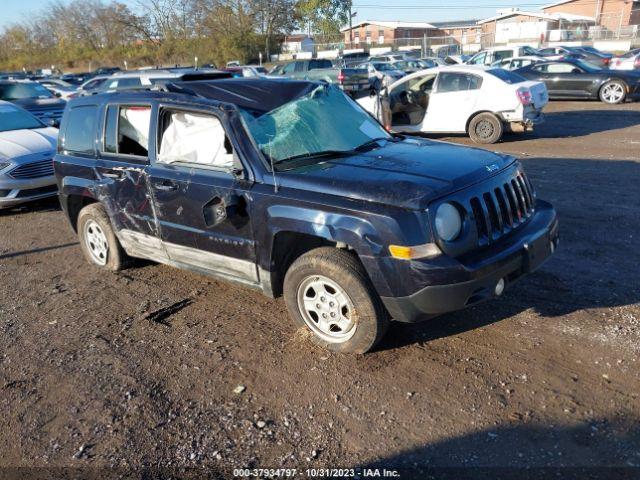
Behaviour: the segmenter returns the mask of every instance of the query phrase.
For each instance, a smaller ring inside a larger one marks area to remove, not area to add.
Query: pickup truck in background
[[[361,68],[348,68],[334,67],[331,61],[327,59],[310,59],[308,60],[298,60],[292,61],[273,71],[271,75],[303,80],[320,81],[337,84],[343,90],[352,96],[357,97],[364,93],[368,93],[370,88],[369,75],[367,69]]]

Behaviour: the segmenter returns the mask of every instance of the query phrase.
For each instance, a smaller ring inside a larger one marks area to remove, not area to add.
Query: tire
[[[129,259],[119,242],[114,232],[107,214],[103,206],[99,203],[93,203],[83,208],[78,215],[77,230],[80,243],[83,253],[87,261],[98,268],[113,271],[117,271],[121,270],[127,266]]]
[[[482,144],[492,144],[497,142],[503,137],[504,127],[502,122],[496,115],[486,112],[485,113],[481,113],[472,118],[469,125],[469,135],[474,142]]]
[[[599,92],[599,97],[602,102],[610,104],[618,104],[624,102],[626,98],[627,92],[627,87],[625,83],[619,80],[611,80],[602,85]]]
[[[322,247],[310,251],[302,255],[292,263],[285,276],[283,288],[285,302],[290,313],[296,322],[311,332],[313,341],[324,348],[335,352],[363,354],[371,350],[385,334],[389,323],[389,318],[380,298],[374,288],[358,258],[352,253],[331,247]]]

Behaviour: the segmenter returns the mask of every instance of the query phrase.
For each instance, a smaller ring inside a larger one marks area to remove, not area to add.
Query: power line
[[[385,10],[428,10],[439,9],[448,10],[453,9],[484,8],[488,9],[511,8],[516,8],[543,7],[550,4],[547,2],[535,2],[503,5],[505,4],[500,4],[480,5],[476,2],[461,4],[459,1],[454,4],[408,5],[399,5],[377,4],[367,3],[353,4],[353,8],[366,9],[381,8]],[[594,6],[600,4],[603,0],[581,0],[576,3],[582,6]]]

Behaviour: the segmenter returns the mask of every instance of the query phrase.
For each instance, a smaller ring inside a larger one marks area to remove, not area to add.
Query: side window
[[[93,105],[81,106],[70,109],[61,145],[63,150],[76,153],[94,155],[94,142],[96,130],[97,106]]]
[[[295,62],[295,72],[303,72],[304,70],[304,62],[300,61],[296,61],[298,62]]]
[[[494,51],[493,54],[493,60],[500,60],[513,57],[513,51],[511,50],[505,50],[501,51]]]
[[[428,92],[432,90],[434,82],[436,78],[436,75],[428,75],[426,76],[417,77],[407,82],[409,89],[413,91],[417,91]]]
[[[148,157],[149,131],[151,114],[151,110],[150,106],[122,106],[110,105],[107,110],[103,151],[108,153],[144,157]]]
[[[330,68],[333,66],[329,60],[311,60],[309,63],[309,70],[315,69]]]
[[[129,78],[122,78],[118,80],[117,88],[129,88],[134,87],[141,86],[141,82],[140,78],[136,77],[133,77]]]
[[[296,63],[292,62],[285,65],[282,69],[282,73],[285,74],[290,74],[294,72],[295,64]]]
[[[487,56],[486,52],[479,54],[470,60],[472,61],[468,62],[471,64],[479,65],[484,64],[486,56]]]
[[[545,64],[541,65],[536,65],[532,67],[532,71],[533,70],[537,72],[547,72],[548,64]]]
[[[482,84],[482,78],[472,74],[448,72],[444,72],[439,74],[437,93],[444,93],[462,91],[475,90],[480,88]]]
[[[232,146],[220,120],[214,115],[167,109],[161,112],[159,128],[160,132],[158,162],[167,164],[174,163],[186,163],[228,170],[234,166]]]
[[[557,63],[553,64],[547,64],[547,73],[571,73],[578,68],[574,65],[566,63]]]

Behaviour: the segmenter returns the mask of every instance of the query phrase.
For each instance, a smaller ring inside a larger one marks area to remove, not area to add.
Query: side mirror
[[[55,128],[59,128],[60,124],[60,121],[56,119],[50,118],[45,122],[48,126],[50,126]]]
[[[581,70],[577,68],[573,68],[575,69],[572,69],[571,73],[581,73]]]
[[[61,93],[57,92],[54,93],[55,97],[60,98],[62,97]]]

